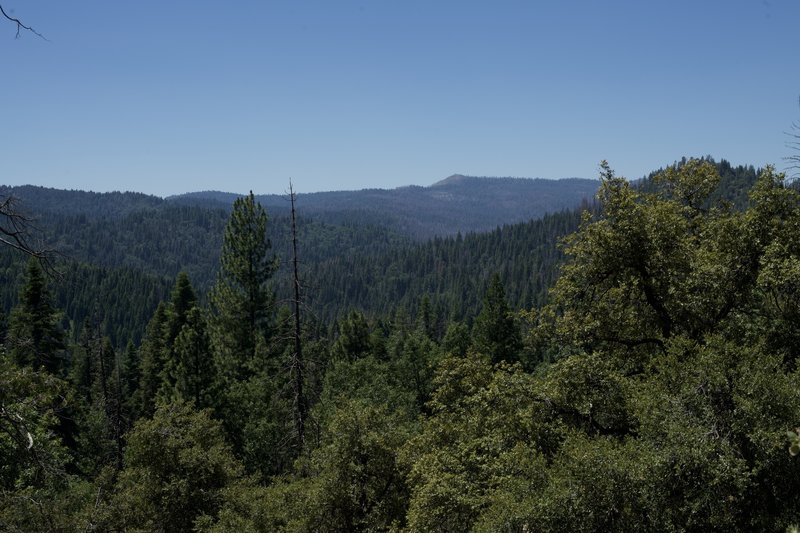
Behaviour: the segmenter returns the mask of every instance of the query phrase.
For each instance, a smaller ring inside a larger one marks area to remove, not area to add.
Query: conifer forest
[[[800,0],[522,1],[401,0],[117,1],[0,0],[0,533],[800,533],[800,68],[797,51]]]
[[[367,207],[325,208],[323,199],[293,194],[274,209],[254,195],[219,198],[209,194],[166,199],[131,193],[98,194],[32,187],[2,187],[0,281],[0,531],[324,532],[355,531],[787,531],[800,520],[800,367],[800,193],[794,183],[771,167],[736,166],[708,158],[681,160],[634,182],[620,177],[603,161],[599,181],[562,182],[564,196],[547,211],[488,230],[473,225],[496,216],[486,211],[458,226],[421,208],[410,226],[406,210],[381,215]],[[439,186],[484,188],[488,183],[461,178]]]

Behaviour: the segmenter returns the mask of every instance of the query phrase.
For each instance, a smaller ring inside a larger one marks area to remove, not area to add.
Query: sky
[[[683,157],[711,155],[738,164],[786,166],[788,131],[800,118],[799,0],[472,1],[400,0],[237,0],[229,3],[200,0],[136,1],[0,0],[3,9],[46,36],[47,42],[24,30],[17,39],[14,23],[0,19],[0,185],[27,184],[98,191],[130,190],[163,196],[202,189],[261,194],[286,192],[290,178],[298,192],[429,185],[452,174],[553,178],[597,177],[599,161],[606,159],[618,174],[634,179]]]

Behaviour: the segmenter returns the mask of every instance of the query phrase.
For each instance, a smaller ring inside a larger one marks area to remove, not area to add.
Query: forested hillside
[[[399,233],[419,240],[462,233],[487,231],[502,225],[538,218],[547,213],[574,207],[594,196],[598,185],[597,181],[577,178],[556,180],[515,178],[484,178],[453,175],[428,187],[410,186],[389,190],[375,189],[298,194],[298,202],[305,215],[320,221],[336,223],[354,219],[385,226]],[[169,200],[184,203],[197,202],[201,205],[230,205],[237,196],[229,193],[203,192],[173,197]],[[285,213],[288,208],[285,196],[275,195],[260,195],[256,198],[270,213]]]
[[[319,260],[318,294],[332,305],[341,290],[374,307],[372,312],[329,313],[335,324],[277,296],[274,283],[281,283],[266,212],[252,195],[237,199],[223,222],[218,274],[206,297],[201,297],[187,273],[178,274],[165,289],[161,281],[130,266],[107,269],[74,264],[62,279],[48,279],[36,258],[20,268],[4,254],[3,275],[20,280],[12,310],[0,323],[0,529],[11,531],[101,530],[180,531],[635,531],[782,530],[800,522],[800,439],[794,431],[800,409],[800,383],[796,364],[800,342],[800,194],[769,167],[759,172],[688,159],[633,186],[604,165],[597,203],[587,212],[567,211],[485,234],[441,239],[364,256],[341,254]],[[119,335],[151,305],[143,337],[116,348],[109,335]],[[520,290],[527,275],[552,288],[548,298]],[[727,186],[750,182],[747,202]],[[184,206],[175,211],[195,220],[202,211]],[[555,245],[559,235],[570,232],[560,252]]]
[[[560,239],[578,228],[586,202],[523,223],[502,225],[493,231],[435,238],[417,244],[386,226],[389,222],[350,211],[326,213],[327,223],[306,212],[311,195],[298,195],[298,238],[307,309],[326,324],[356,308],[374,317],[386,316],[400,307],[413,314],[426,295],[441,326],[446,319],[471,320],[480,310],[482,296],[493,273],[501,276],[510,303],[516,310],[543,305],[563,257],[557,246]],[[135,309],[122,320],[104,321],[104,330],[118,347],[141,338],[146,321],[179,272],[187,272],[202,301],[216,280],[223,230],[231,207],[211,202],[211,207],[170,201],[135,193],[102,194],[29,187],[3,189],[20,197],[25,208],[36,215],[41,236],[64,257],[65,280],[56,290],[57,306],[68,310],[74,338],[84,317],[94,313],[120,317],[124,309]],[[286,197],[272,199],[283,208],[270,216],[268,236],[280,264],[273,282],[280,302],[291,298],[290,268],[290,224]],[[725,160],[715,163],[723,181],[713,194],[745,207],[747,191],[757,177],[754,167],[733,167]],[[23,258],[0,248],[3,270],[0,302],[7,313],[16,300]],[[508,182],[513,185],[502,195],[495,190],[494,197],[514,195],[531,180],[474,179],[455,176],[431,189],[469,182],[491,188]],[[645,190],[651,188],[653,174],[636,183]]]

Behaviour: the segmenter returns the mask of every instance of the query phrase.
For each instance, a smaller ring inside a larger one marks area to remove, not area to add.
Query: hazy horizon
[[[431,187],[453,176],[461,176],[466,178],[489,179],[549,180],[554,181],[576,179],[598,180],[598,177],[588,178],[574,176],[554,178],[547,178],[516,176],[476,176],[459,173],[454,173],[427,184],[410,183],[391,187],[366,187],[358,189],[328,189],[309,191],[302,191],[298,189],[297,183],[293,182],[295,193],[300,194],[313,194],[333,192],[355,192],[372,189],[387,190],[393,190],[408,187],[421,187],[426,188]],[[22,187],[27,186],[42,187],[60,190],[72,190],[91,193],[105,194],[112,193],[135,193],[164,198],[200,193],[211,193],[232,194],[244,196],[251,191],[238,191],[219,189],[188,190],[172,194],[162,195],[139,190],[127,189],[109,189],[105,190],[83,189],[72,187],[64,187],[24,183],[15,184],[5,183],[0,183],[0,187]],[[257,196],[278,195],[288,194],[288,181],[285,190],[278,192],[261,192],[253,190],[253,194]]]
[[[605,158],[619,175],[634,179],[680,158],[707,154],[739,164],[784,166],[782,158],[790,154],[785,133],[799,117],[800,70],[792,68],[800,3],[784,0],[633,2],[599,3],[587,1],[539,4],[506,0],[498,2],[377,3],[300,1],[218,5],[202,1],[113,3],[91,0],[75,5],[37,0],[23,3],[15,0],[3,6],[47,37],[47,42],[26,31],[16,40],[14,24],[0,20],[0,39],[4,44],[4,127],[0,129],[1,181],[97,191],[134,190],[163,197],[197,190],[228,190],[280,194],[292,178],[299,192],[385,188],[433,182],[456,171],[468,175],[596,178],[598,163]]]

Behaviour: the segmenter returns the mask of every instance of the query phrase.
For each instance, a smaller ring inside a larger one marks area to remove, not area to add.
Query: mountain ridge
[[[505,176],[475,176],[464,174],[456,173],[428,185],[407,184],[391,188],[373,187],[367,187],[359,189],[333,189],[329,190],[295,193],[299,196],[331,194],[342,194],[366,192],[391,192],[400,190],[415,189],[428,190],[445,186],[454,186],[466,182],[521,183],[558,182],[581,181],[599,182],[599,180],[592,178],[569,177],[563,178],[540,178]],[[164,196],[163,200],[172,201],[190,198],[212,199],[216,200],[223,199],[232,201],[247,194],[213,189],[209,190],[193,191],[171,195]],[[270,193],[254,194],[255,197],[284,197],[285,195]]]
[[[354,191],[329,191],[297,194],[297,208],[303,215],[324,223],[348,224],[354,221],[383,226],[419,241],[434,237],[488,231],[503,225],[539,218],[547,213],[573,208],[594,197],[600,181],[577,178],[558,179],[473,177],[455,174],[426,187],[413,185],[388,189],[373,188]],[[45,212],[73,215],[84,215],[89,218],[114,217],[140,210],[163,209],[169,206],[198,207],[229,210],[239,194],[219,191],[197,191],[162,198],[139,193],[66,191],[34,186],[0,187],[1,191],[21,197],[23,207]],[[287,195],[268,194],[255,196],[271,215],[284,216],[290,211]]]

